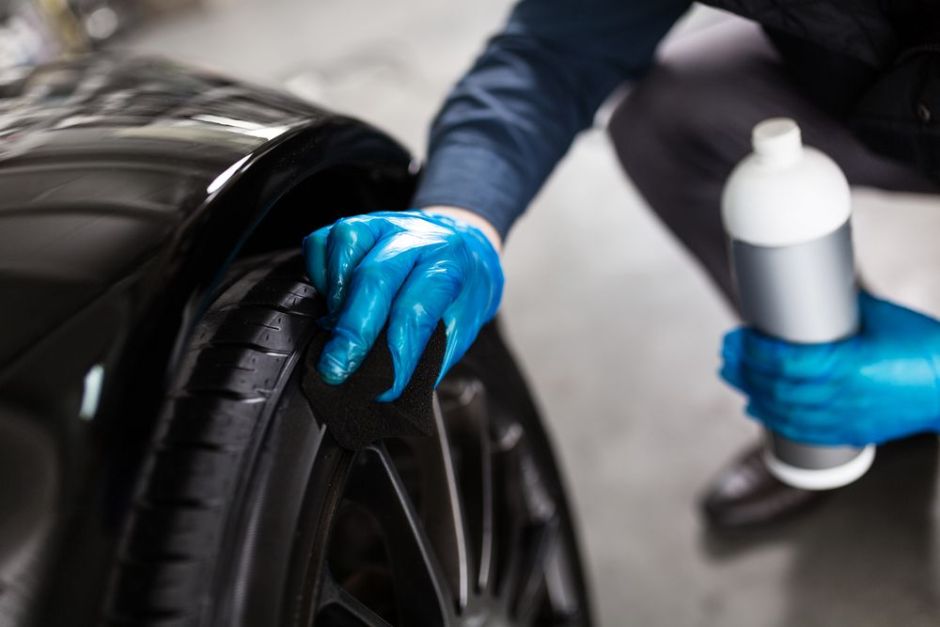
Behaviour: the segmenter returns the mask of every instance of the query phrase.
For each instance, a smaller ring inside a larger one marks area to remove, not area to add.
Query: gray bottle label
[[[732,266],[738,291],[739,304],[744,320],[766,334],[796,343],[819,343],[844,339],[858,330],[857,294],[850,221],[833,232],[813,241],[786,247],[762,247],[735,240],[731,241]],[[840,466],[854,459],[861,450],[853,447],[822,447],[800,444],[770,433],[768,444],[776,458],[798,468],[821,470]]]
[[[733,240],[731,246],[732,264],[742,316],[749,323],[766,334],[797,343],[819,343],[837,340],[852,335],[858,328],[857,296],[850,221],[833,232],[813,241],[787,247],[764,247]]]

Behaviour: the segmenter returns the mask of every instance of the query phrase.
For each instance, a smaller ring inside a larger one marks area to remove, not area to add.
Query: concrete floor
[[[836,496],[817,514],[770,534],[721,542],[704,536],[694,503],[705,483],[730,456],[757,437],[757,427],[741,418],[741,400],[716,379],[718,341],[734,320],[695,265],[654,220],[618,169],[605,136],[597,130],[584,134],[511,236],[504,259],[508,280],[503,312],[509,335],[541,401],[563,463],[577,511],[600,622],[604,625],[764,627],[928,625],[940,621],[937,576],[940,554],[934,540],[936,464],[933,439],[915,449],[884,451],[870,476]],[[297,94],[377,123],[422,154],[427,124],[448,87],[508,11],[507,0],[443,3],[430,0],[217,0],[196,11],[157,24],[125,44],[136,51],[163,54],[259,82],[283,86]],[[938,201],[859,191],[857,229],[862,268],[875,290],[940,314],[937,238]],[[707,21],[708,15],[697,14],[693,22]]]

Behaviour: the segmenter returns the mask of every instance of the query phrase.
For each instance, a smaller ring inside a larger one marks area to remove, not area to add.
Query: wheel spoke
[[[392,627],[390,623],[380,616],[358,599],[337,584],[331,575],[327,575],[323,580],[320,596],[320,610],[318,616],[326,612],[332,612],[338,609],[342,611],[347,624],[351,618],[354,625],[365,627]]]
[[[387,452],[381,445],[362,450],[358,466],[353,473],[348,484],[347,498],[363,506],[372,513],[385,535],[393,580],[400,599],[399,608],[403,624],[442,625],[453,612],[454,601],[448,581],[433,553],[432,544],[416,512],[405,487]]]
[[[545,577],[552,552],[558,541],[557,524],[550,523],[529,529],[523,536],[524,551],[510,591],[509,599],[513,599],[513,615],[517,617],[519,623],[525,625],[532,624],[544,596],[545,586]]]
[[[472,566],[471,574],[479,591],[487,590],[492,580],[494,541],[494,509],[492,446],[490,441],[487,398],[482,384],[477,379],[456,379],[448,382],[440,388],[441,403],[447,432],[458,457],[457,481],[461,495],[469,547],[469,559]]]
[[[521,624],[528,624],[533,621],[544,597],[546,572],[552,553],[552,547],[559,541],[557,512],[540,479],[520,433],[515,429],[509,429],[502,433],[497,433],[494,461],[497,472],[497,486],[499,491],[498,534],[498,594],[506,604],[510,615]]]
[[[576,586],[572,579],[572,567],[570,561],[573,557],[567,544],[564,539],[564,535],[559,528],[557,534],[557,541],[551,546],[545,576],[546,594],[554,614],[560,618],[564,617],[569,624],[581,624],[583,617],[579,617],[581,610],[576,592]]]
[[[428,536],[451,589],[456,593],[455,600],[458,611],[466,606],[469,600],[470,586],[468,551],[463,509],[456,479],[456,472],[448,434],[436,393],[433,402],[436,434],[429,438],[414,438],[409,440],[422,472],[423,490],[421,509]]]
[[[491,445],[488,434],[483,433],[483,447],[481,459],[481,525],[478,545],[480,553],[479,562],[478,585],[482,591],[490,588],[495,551],[494,495],[493,476],[493,460],[491,450]]]

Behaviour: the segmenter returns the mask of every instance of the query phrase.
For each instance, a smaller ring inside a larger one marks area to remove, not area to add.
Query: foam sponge
[[[304,393],[311,405],[318,420],[323,421],[337,442],[346,449],[358,450],[377,440],[389,437],[402,436],[431,435],[434,430],[432,399],[435,384],[442,365],[446,343],[444,325],[440,323],[432,335],[409,383],[399,398],[391,402],[378,402],[374,399],[393,385],[394,372],[385,329],[358,370],[341,385],[336,386],[325,383],[317,372],[316,366],[324,346],[330,337],[326,329],[318,331],[308,348],[305,356],[306,374],[302,383]]]

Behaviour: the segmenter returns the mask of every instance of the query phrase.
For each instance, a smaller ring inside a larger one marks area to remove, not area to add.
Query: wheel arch
[[[179,313],[186,322],[180,325],[174,344],[177,348],[185,343],[193,321],[197,320],[219,288],[218,282],[233,262],[240,258],[301,246],[302,239],[312,231],[341,217],[375,210],[399,210],[407,207],[414,190],[417,168],[411,156],[402,146],[380,131],[355,119],[336,116],[299,127],[242,159],[216,178],[209,186],[218,185],[171,239],[168,263],[160,272],[171,271],[171,282],[184,291]],[[175,351],[167,363],[171,368],[178,357]]]

